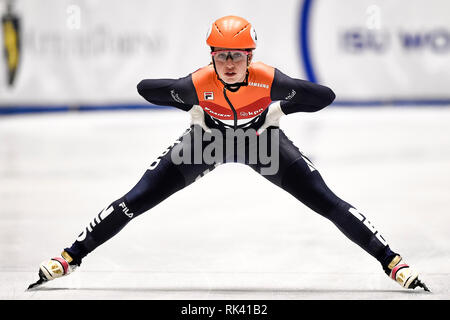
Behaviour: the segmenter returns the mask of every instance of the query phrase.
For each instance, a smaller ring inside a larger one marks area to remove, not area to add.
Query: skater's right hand
[[[202,107],[198,105],[193,105],[193,107],[188,111],[191,116],[191,125],[198,125],[202,127],[206,132],[211,133],[211,129],[206,125],[205,121],[204,112]]]

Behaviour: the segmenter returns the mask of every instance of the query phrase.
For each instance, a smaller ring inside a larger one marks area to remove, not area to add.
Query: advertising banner
[[[225,2],[202,0],[191,1],[103,0],[5,0],[0,3],[1,28],[0,39],[2,46],[0,65],[0,110],[23,107],[77,108],[81,106],[102,107],[114,105],[133,106],[149,106],[137,93],[136,86],[144,78],[176,78],[183,77],[210,62],[209,49],[205,42],[206,33],[212,21],[222,16],[231,14],[243,16],[254,25],[259,40],[254,59],[276,67],[288,75],[320,83],[331,87],[337,95],[336,104],[353,104],[360,105],[389,103],[450,104],[449,84],[450,80],[450,2],[445,0],[307,0],[275,2],[269,0],[229,1]]]

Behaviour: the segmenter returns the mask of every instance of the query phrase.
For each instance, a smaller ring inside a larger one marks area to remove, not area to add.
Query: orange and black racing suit
[[[219,131],[225,138],[229,132],[255,132],[264,122],[270,104],[275,101],[280,101],[281,110],[287,115],[297,112],[315,112],[331,104],[335,97],[333,91],[327,87],[306,81],[289,77],[276,68],[257,62],[250,65],[248,69],[246,84],[239,87],[229,87],[219,80],[212,65],[208,65],[180,79],[149,79],[141,81],[137,87],[139,94],[152,104],[172,106],[188,112],[194,105],[200,105],[204,112],[205,122],[208,127]],[[194,161],[174,162],[173,154],[175,150],[189,153],[195,144],[195,132],[206,133],[197,125],[193,125],[153,162],[138,183],[125,195],[112,203],[95,218],[96,224],[85,229],[71,247],[66,249],[75,259],[76,263],[80,263],[83,257],[117,233],[130,221],[137,216],[147,211],[171,195],[192,183],[221,164],[229,162],[240,162],[260,173],[266,163],[258,160],[250,162],[248,152],[241,157],[234,148],[231,158],[225,149],[223,158],[216,162]],[[264,135],[264,142],[270,146],[277,143],[277,171],[263,177],[285,190],[314,211],[330,220],[350,239],[378,260],[388,273],[387,265],[395,254],[380,234],[360,212],[334,194],[327,186],[315,166],[286,136],[282,130],[276,127],[269,127],[266,132],[251,141],[245,140],[245,145],[251,150],[251,144],[258,144]],[[209,139],[200,142],[202,151],[209,146]],[[234,143],[236,138],[231,135]]]

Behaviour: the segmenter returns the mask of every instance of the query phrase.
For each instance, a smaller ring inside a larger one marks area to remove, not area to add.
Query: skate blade
[[[426,292],[430,292],[431,294],[431,290],[427,287],[425,283],[422,282],[418,279],[416,279],[413,283],[413,288],[419,287],[423,288]]]
[[[40,286],[41,285],[46,282],[46,280],[42,278],[40,278],[37,282],[33,283],[28,286],[27,290],[31,290],[36,288]]]
[[[38,287],[39,286],[48,281],[43,274],[41,270],[39,270],[39,280],[34,283],[30,284],[27,289],[27,290],[31,290]]]

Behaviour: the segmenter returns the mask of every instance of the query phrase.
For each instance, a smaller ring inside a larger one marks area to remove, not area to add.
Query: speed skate
[[[387,273],[389,276],[391,278],[403,287],[409,289],[414,289],[417,287],[422,287],[426,292],[431,292],[427,286],[418,278],[419,274],[414,270],[407,264],[406,264],[401,256],[398,255],[393,258],[388,267]]]
[[[55,257],[49,260],[42,262],[39,267],[39,273],[38,271],[39,278],[36,282],[29,285],[27,289],[28,290],[34,289],[47,282],[54,279],[62,277],[69,274],[75,270],[77,266],[75,263],[71,265],[72,259],[64,250],[61,254],[61,257]]]

